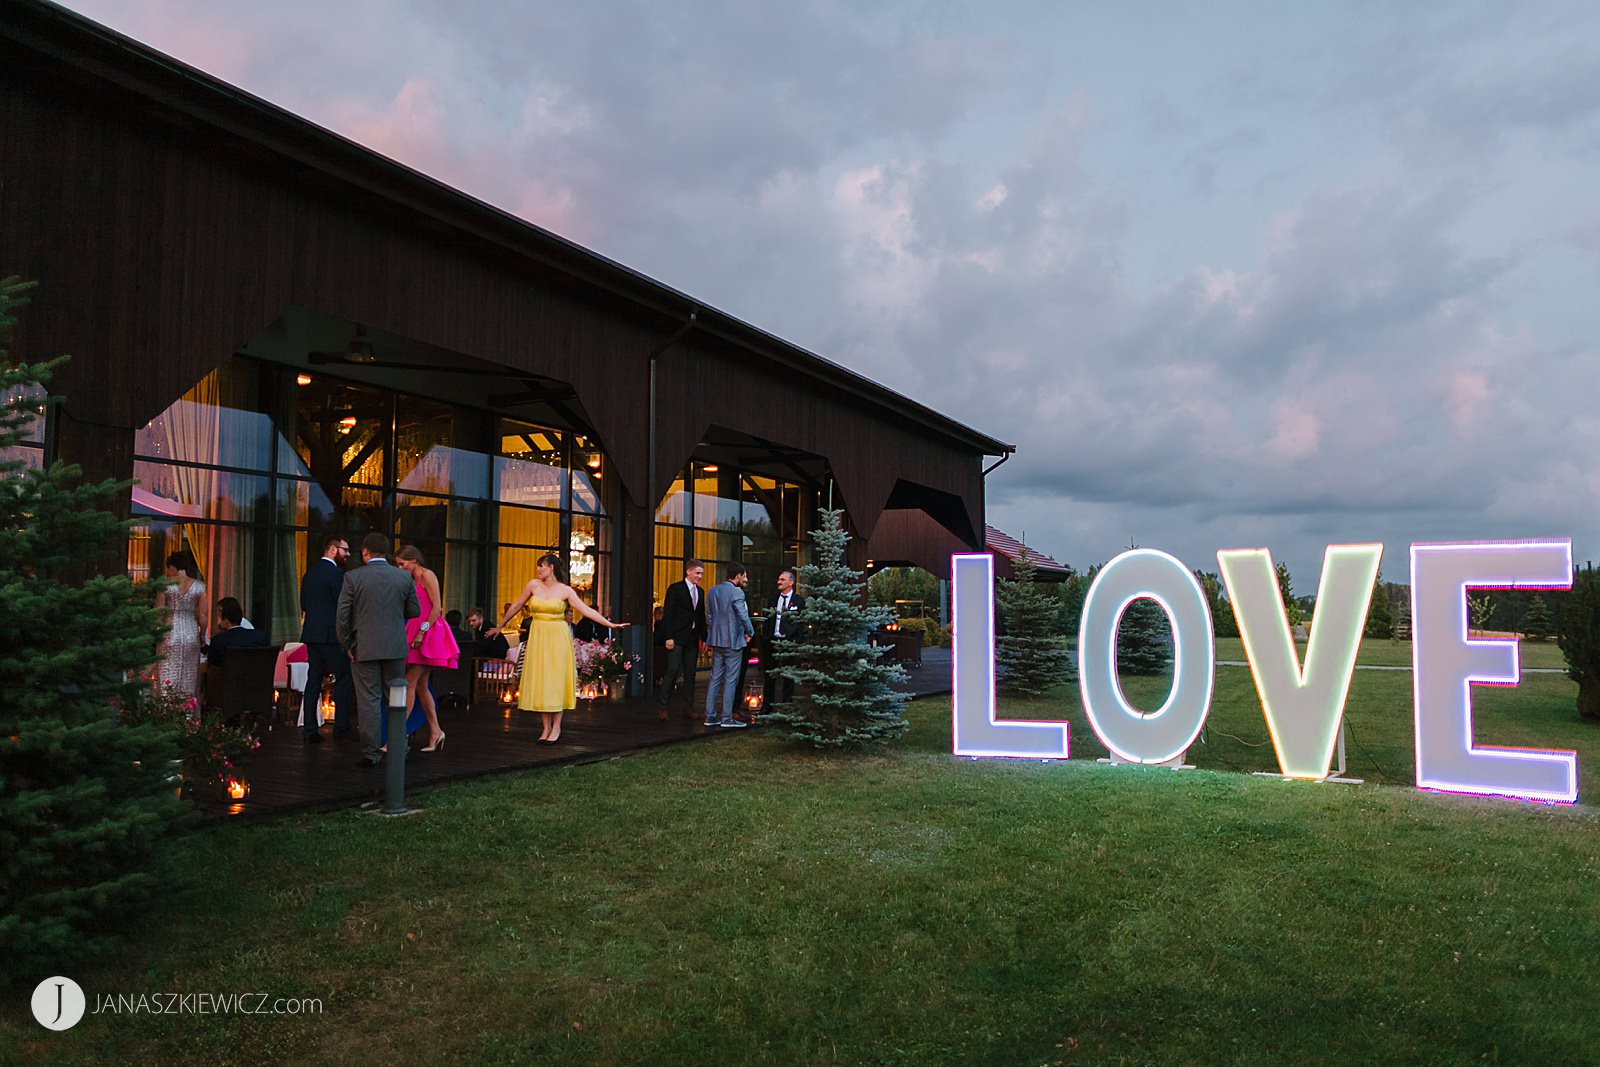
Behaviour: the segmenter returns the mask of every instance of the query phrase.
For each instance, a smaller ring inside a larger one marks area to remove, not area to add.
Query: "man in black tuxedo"
[[[804,610],[806,598],[796,592],[796,571],[786,567],[777,578],[778,593],[769,609],[768,618],[763,627],[761,652],[764,680],[763,705],[769,708],[778,703],[787,703],[793,698],[794,686],[792,679],[776,677],[773,672],[779,665],[775,655],[776,647],[800,634],[804,625],[793,613]]]
[[[685,565],[684,580],[670,586],[665,594],[662,624],[668,659],[667,669],[658,692],[658,716],[663,722],[668,719],[667,704],[681,674],[684,680],[684,716],[693,719],[697,714],[694,698],[695,679],[698,656],[707,636],[705,595],[700,585],[705,569],[702,561],[690,559]]]
[[[323,557],[310,565],[302,578],[300,600],[304,619],[301,637],[307,648],[308,668],[303,703],[302,737],[306,744],[320,743],[323,739],[318,729],[316,716],[326,676],[332,672],[335,710],[333,736],[338,739],[351,736],[353,693],[350,658],[339,642],[336,630],[336,611],[345,576],[344,563],[349,555],[348,542],[343,536],[331,535],[326,538]]]

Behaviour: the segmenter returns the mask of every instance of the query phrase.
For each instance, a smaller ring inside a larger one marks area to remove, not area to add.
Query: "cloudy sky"
[[[1571,535],[1577,559],[1600,558],[1600,199],[1592,191],[1600,155],[1600,10],[1588,3],[1011,3],[677,0],[673,3],[152,0],[72,0],[69,6],[251,92],[858,371],[1019,448],[989,479],[990,521],[1080,568],[1137,541],[1213,571],[1217,548],[1268,545],[1311,594],[1327,542],[1384,540],[1386,578],[1405,581],[1409,541]]]

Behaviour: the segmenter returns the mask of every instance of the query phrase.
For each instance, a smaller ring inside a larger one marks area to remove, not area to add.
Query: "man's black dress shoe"
[[[356,762],[357,767],[370,768],[381,766],[382,760],[369,757],[363,757]]]
[[[319,732],[307,735],[303,735],[303,740],[305,744],[319,744],[324,742],[324,737]]]

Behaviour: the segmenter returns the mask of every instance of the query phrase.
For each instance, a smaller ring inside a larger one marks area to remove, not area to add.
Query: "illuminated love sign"
[[[1472,684],[1515,685],[1520,677],[1515,639],[1470,639],[1467,627],[1466,591],[1477,588],[1568,588],[1572,573],[1570,540],[1412,545],[1411,564],[1416,781],[1419,788],[1560,802],[1577,799],[1575,752],[1478,746],[1473,741],[1470,689]],[[1115,558],[1097,573],[1084,601],[1078,642],[1080,697],[1091,727],[1117,760],[1137,764],[1176,764],[1199,733],[1209,712],[1214,676],[1214,643],[1208,601],[1191,571],[1170,554],[1133,549]],[[1382,550],[1378,543],[1328,546],[1303,668],[1298,659],[1268,549],[1219,550],[1218,559],[1281,769],[1286,778],[1327,779]],[[993,558],[986,553],[952,557],[953,751],[959,755],[1060,759],[1068,755],[1068,723],[998,719],[994,690]],[[1144,713],[1126,700],[1116,676],[1116,636],[1126,609],[1140,598],[1156,602],[1170,621],[1175,649],[1173,685],[1160,709]]]

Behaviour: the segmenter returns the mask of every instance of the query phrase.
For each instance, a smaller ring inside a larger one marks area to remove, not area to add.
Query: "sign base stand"
[[[1193,765],[1186,763],[1187,750],[1170,760],[1159,763],[1138,763],[1122,759],[1114,754],[1107,757],[1098,758],[1097,763],[1108,765],[1119,765],[1169,768],[1173,770],[1191,770],[1197,768]]]

